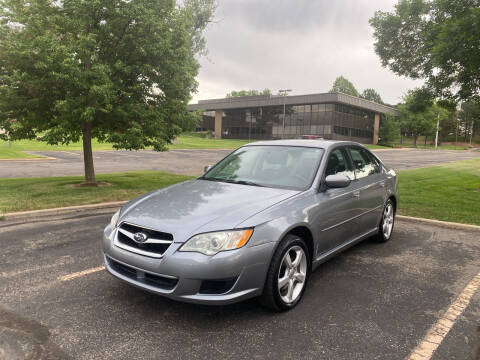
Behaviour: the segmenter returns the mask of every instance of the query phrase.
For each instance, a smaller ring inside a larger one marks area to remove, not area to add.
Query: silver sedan
[[[392,234],[397,203],[397,176],[363,145],[352,142],[312,140],[280,140],[251,143],[236,150],[212,167],[202,177],[148,193],[125,204],[113,217],[104,231],[103,246],[106,267],[112,275],[140,288],[177,300],[208,304],[227,304],[253,297],[260,297],[263,304],[277,311],[288,310],[297,305],[303,296],[311,272],[323,262],[367,237],[375,237],[382,242],[389,240]]]

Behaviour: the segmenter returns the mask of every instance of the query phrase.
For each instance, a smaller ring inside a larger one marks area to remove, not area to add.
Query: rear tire
[[[273,255],[262,294],[260,300],[263,305],[275,311],[281,312],[289,310],[296,306],[300,301],[304,294],[311,269],[310,257],[304,240],[295,235],[288,234],[280,243]]]
[[[386,242],[390,239],[393,232],[395,216],[395,207],[391,199],[388,199],[384,207],[382,214],[382,218],[378,229],[377,240],[380,242]]]

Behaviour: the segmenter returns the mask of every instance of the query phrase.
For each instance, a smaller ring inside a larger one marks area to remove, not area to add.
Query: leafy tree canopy
[[[359,96],[359,93],[351,82],[343,76],[342,75],[338,77],[337,77],[333,84],[332,89],[331,87],[330,93],[338,92],[354,96]]]
[[[367,88],[361,93],[356,89],[352,82],[351,82],[342,75],[337,77],[332,86],[330,93],[338,92],[346,94],[363,98],[380,104],[384,104],[379,93],[375,89],[371,88]]]
[[[480,121],[480,102],[471,100],[469,101],[463,102],[461,105],[461,112],[467,114],[467,116],[478,121]]]
[[[140,149],[151,146],[156,150],[162,150],[184,126],[193,120],[187,109],[188,102],[197,85],[195,80],[199,67],[196,55],[205,51],[205,44],[202,33],[213,15],[215,5],[212,0],[183,0],[180,5],[174,0],[64,0],[57,1],[35,0],[0,0],[0,128],[5,128],[12,140],[38,137],[49,144],[68,143],[83,138],[86,182],[95,183],[91,145],[92,138],[113,143],[115,148]]]
[[[378,92],[377,92],[372,88],[368,88],[364,90],[360,96],[361,97],[367,100],[368,100],[381,104],[383,104],[381,97]]]
[[[375,50],[384,65],[396,73],[416,79],[422,78],[427,80],[427,84],[439,97],[454,97],[458,99],[467,99],[473,96],[480,96],[480,58],[478,54],[480,43],[480,8],[478,0],[398,0],[394,10],[390,12],[377,11],[370,20],[370,24],[374,28]]]
[[[471,100],[462,103],[461,108],[458,115],[463,128],[462,131],[465,136],[466,137],[470,135],[470,132],[474,131],[473,132],[472,136],[478,135],[480,131],[480,101]]]
[[[409,112],[414,113],[420,113],[426,110],[432,106],[434,102],[434,98],[431,92],[427,88],[423,87],[422,88],[418,88],[411,90],[409,90],[403,98],[405,107]]]
[[[271,94],[271,90],[267,88],[262,91],[251,89],[253,90],[247,90],[231,91],[230,93],[226,94],[226,97],[237,97],[250,96],[269,95]]]
[[[401,113],[400,117],[402,130],[407,132],[413,135],[415,146],[416,144],[416,140],[419,135],[433,135],[435,131],[437,119],[441,121],[447,120],[454,109],[442,106],[437,102],[435,102],[432,94],[427,88],[417,88],[407,92],[403,98],[404,102],[398,106]]]
[[[382,116],[379,132],[379,139],[381,144],[387,144],[392,145],[396,143],[400,136],[400,124],[394,116],[389,114],[384,114],[386,115]]]

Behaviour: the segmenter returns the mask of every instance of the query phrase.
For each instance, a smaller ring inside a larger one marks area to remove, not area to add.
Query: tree
[[[472,100],[461,103],[461,109],[459,113],[459,118],[465,141],[469,136],[472,131],[472,138],[478,133],[478,129],[480,129],[480,102]]]
[[[427,133],[432,133],[434,126],[434,118],[433,120],[431,109],[433,105],[433,98],[430,92],[424,88],[418,88],[413,90],[409,90],[403,98],[404,102],[399,106],[401,123],[402,130],[412,134],[414,139],[414,146],[417,145],[418,136]]]
[[[383,104],[383,102],[380,95],[372,88],[368,88],[364,90],[360,96],[361,97],[368,100],[381,104]]]
[[[226,94],[226,97],[237,97],[252,96],[267,95],[271,95],[271,90],[267,88],[262,91],[256,90],[248,90],[230,91],[232,92]]]
[[[353,83],[341,75],[341,76],[337,77],[332,86],[332,89],[328,92],[333,93],[337,92],[342,93],[354,96],[363,98],[378,103],[383,104],[381,97],[373,88],[367,88],[360,94],[354,86]]]
[[[457,111],[457,102],[447,99],[443,99],[438,101],[437,100],[437,105],[441,107],[445,111],[446,111],[448,115],[444,117],[440,118],[439,139],[440,142],[445,141],[443,140],[456,132],[458,112]]]
[[[215,5],[212,0],[184,0],[180,6],[173,0],[70,0],[56,1],[34,0],[0,0],[0,128],[5,127],[12,140],[37,138],[50,144],[66,144],[83,139],[83,147],[86,184],[96,184],[91,143],[92,139],[111,142],[116,149],[142,149],[149,146],[158,151],[164,150],[181,129],[196,119],[187,112],[188,101],[198,85],[195,80],[199,67],[196,55],[205,52],[205,44],[202,34],[213,15]]]
[[[435,102],[432,94],[427,88],[417,88],[407,92],[403,99],[405,102],[399,105],[401,124],[402,130],[413,135],[415,147],[417,144],[417,140],[419,135],[431,136],[435,134],[437,120],[444,121],[449,118],[450,112],[443,103]]]
[[[333,84],[332,89],[328,92],[332,93],[336,92],[343,93],[349,95],[355,96],[359,96],[359,94],[352,83],[344,77],[342,75],[338,77],[337,77]]]
[[[397,141],[400,136],[400,124],[396,119],[394,115],[386,114],[382,117],[379,132],[379,136],[381,144],[386,144],[393,145]]]
[[[454,97],[458,99],[468,99],[473,96],[480,96],[480,58],[478,54],[480,39],[480,8],[477,0],[398,0],[393,12],[387,12],[377,11],[370,20],[370,24],[374,28],[375,50],[383,65],[399,75],[407,76],[415,79],[422,78],[427,80],[427,84],[439,97]]]

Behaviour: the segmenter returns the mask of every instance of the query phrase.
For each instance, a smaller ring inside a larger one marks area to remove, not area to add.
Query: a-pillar
[[[216,140],[217,139],[221,139],[222,137],[222,126],[223,110],[216,110],[215,113],[215,131],[214,131]]]
[[[380,115],[379,113],[375,113],[374,121],[373,136],[372,142],[375,146],[378,142],[379,138],[379,131],[380,119]]]

